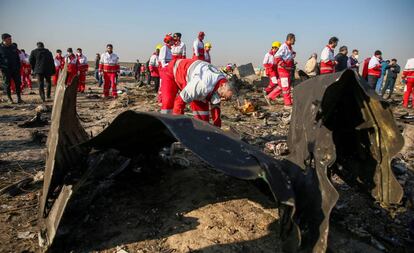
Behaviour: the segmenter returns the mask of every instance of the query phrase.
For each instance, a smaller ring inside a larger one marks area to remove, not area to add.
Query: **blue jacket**
[[[383,77],[385,76],[388,69],[388,63],[385,61],[384,60],[381,64],[381,76]]]

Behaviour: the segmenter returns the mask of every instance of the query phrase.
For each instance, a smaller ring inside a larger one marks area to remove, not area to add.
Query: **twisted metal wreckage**
[[[263,179],[268,185],[279,207],[281,236],[284,252],[323,252],[327,251],[330,213],[338,198],[338,194],[330,180],[330,174],[337,173],[348,185],[357,186],[369,193],[384,207],[398,204],[402,199],[403,191],[394,176],[390,166],[391,158],[403,147],[403,139],[396,125],[392,113],[387,104],[380,99],[355,72],[348,70],[334,74],[319,76],[305,81],[295,87],[294,91],[295,103],[293,109],[288,142],[290,153],[287,159],[276,160],[236,137],[204,122],[184,116],[174,116],[145,112],[126,111],[117,116],[113,122],[97,136],[90,139],[78,119],[76,111],[76,78],[70,86],[65,86],[65,72],[61,76],[56,91],[52,115],[52,122],[47,144],[47,158],[43,189],[40,206],[41,226],[39,237],[45,251],[55,251],[53,245],[55,237],[64,234],[61,224],[71,205],[76,206],[76,196],[82,195],[82,186],[87,185],[97,188],[97,180],[113,175],[119,168],[128,166],[128,160],[119,166],[103,170],[94,166],[85,166],[85,159],[91,155],[91,149],[98,150],[116,149],[124,156],[131,158],[138,155],[154,155],[177,140],[217,171],[244,180]],[[97,159],[104,159],[104,154]]]

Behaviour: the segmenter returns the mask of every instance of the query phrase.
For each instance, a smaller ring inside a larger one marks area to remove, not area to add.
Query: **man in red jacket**
[[[335,71],[335,66],[337,63],[335,59],[334,50],[338,43],[339,39],[336,37],[331,37],[328,42],[328,45],[323,49],[321,53],[320,70],[320,74],[325,74],[334,73]]]
[[[79,48],[77,50],[77,57],[79,73],[78,92],[84,93],[86,86],[86,77],[88,69],[89,65],[88,67],[87,57],[86,56],[82,54],[82,50],[83,49]]]
[[[78,73],[78,64],[76,55],[74,54],[72,48],[68,48],[67,50],[67,54],[65,58],[65,61],[67,65],[67,74],[66,85],[70,85],[73,79]]]
[[[382,57],[382,53],[380,50],[376,50],[374,54],[371,58],[368,65],[368,83],[371,88],[375,89],[378,80],[381,76],[381,67]]]
[[[205,60],[206,62],[211,63],[211,57],[210,53],[212,46],[213,45],[209,42],[208,42],[206,43],[205,44],[205,50],[204,52],[205,56]]]
[[[278,84],[279,82],[282,89],[285,107],[289,107],[292,105],[291,90],[291,73],[293,69],[294,65],[294,60],[296,53],[292,47],[295,43],[295,36],[292,32],[287,35],[286,41],[278,50],[275,54],[275,62],[277,66],[277,70],[279,77]],[[269,94],[269,97],[272,99],[278,95],[277,91],[273,90],[274,94]]]
[[[407,108],[408,108],[408,105],[410,94],[412,98],[412,106],[414,109],[414,58],[412,58],[408,60],[403,72],[402,77],[402,78],[406,83],[406,87],[405,92],[403,98],[403,106]]]
[[[26,50],[22,49],[19,51],[21,52],[20,56],[21,64],[21,80],[22,84],[21,87],[21,91],[23,91],[23,90],[26,86],[32,90],[31,71],[31,66],[29,60],[29,55],[24,51]]]
[[[222,98],[227,99],[231,98],[234,92],[233,86],[229,83],[224,74],[215,67],[205,61],[194,59],[181,59],[170,62],[164,78],[168,78],[172,85],[169,93],[174,96],[179,93],[175,101],[167,100],[162,99],[162,108],[171,110],[174,109],[172,114],[183,114],[185,106],[189,102],[195,118],[208,122],[210,118],[210,113],[214,126],[221,127],[221,117],[220,102]]]
[[[62,51],[59,49],[56,50],[56,55],[54,59],[55,71],[55,75],[53,75],[53,85],[56,87],[60,72],[63,70],[65,63],[65,59],[62,55]]]
[[[204,54],[205,50],[204,52],[205,49],[203,41],[205,36],[205,33],[201,31],[202,32],[199,32],[198,36],[194,42],[193,43],[193,57],[194,59],[205,60]]]
[[[155,92],[158,92],[159,90],[160,81],[159,64],[159,60],[158,58],[160,50],[162,47],[161,43],[156,46],[155,52],[152,55],[149,60],[149,65],[148,63],[150,75],[150,84],[152,80],[153,83],[154,81],[154,88]]]
[[[109,93],[111,87],[112,89],[112,97],[116,98],[118,96],[117,89],[117,77],[120,71],[119,61],[119,57],[113,52],[113,48],[112,44],[107,44],[106,48],[106,52],[101,55],[99,66],[99,71],[103,77],[104,81],[103,94],[104,98],[109,98]]]
[[[265,69],[266,76],[269,77],[269,85],[264,89],[265,95],[265,96],[272,92],[278,84],[277,81],[278,77],[277,70],[277,65],[276,65],[274,56],[276,52],[277,52],[281,45],[282,44],[278,41],[274,41],[270,50],[270,51],[265,54],[263,62],[263,66]],[[266,96],[266,100],[268,99]]]
[[[186,57],[186,45],[181,40],[182,34],[180,33],[174,33],[173,37],[174,41],[174,43],[171,48],[172,56],[173,59],[185,59]]]

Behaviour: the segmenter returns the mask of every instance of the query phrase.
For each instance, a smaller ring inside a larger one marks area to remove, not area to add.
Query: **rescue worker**
[[[22,65],[22,58],[21,51],[18,47],[17,43],[12,43],[12,45],[16,47],[18,56],[19,56],[20,64],[20,74],[21,76],[23,66]],[[12,79],[11,82],[10,86],[11,92],[12,94],[16,94],[16,90],[14,81]],[[20,89],[21,94],[23,93],[22,86],[23,88],[23,84],[21,84]],[[21,83],[23,82],[21,79]]]
[[[320,74],[325,74],[334,73],[335,71],[335,66],[337,63],[335,59],[334,50],[336,47],[338,43],[339,39],[336,37],[331,37],[328,42],[328,45],[323,49],[321,53],[320,70]]]
[[[10,86],[12,81],[14,81],[16,87],[17,103],[22,103],[20,88],[21,84],[20,69],[20,60],[16,46],[12,45],[12,38],[10,34],[4,33],[1,37],[2,41],[0,44],[0,68],[2,72],[3,80],[3,89],[6,93],[8,99],[10,103],[13,103]]]
[[[113,51],[113,47],[112,44],[107,44],[106,48],[106,52],[101,55],[99,67],[99,71],[102,76],[104,80],[103,95],[104,98],[109,98],[109,93],[111,87],[112,89],[112,95],[115,99],[118,96],[117,91],[117,75],[120,73],[119,58]]]
[[[295,43],[295,36],[292,32],[287,35],[286,41],[278,50],[275,54],[275,62],[277,66],[277,72],[279,77],[278,82],[279,85],[283,94],[284,102],[285,107],[291,107],[292,103],[291,92],[291,73],[293,68],[295,64],[294,60],[296,53],[292,47]],[[275,89],[269,94],[269,99],[275,99],[281,92]]]
[[[225,68],[225,72],[228,74],[232,73],[233,71],[233,65],[234,64],[228,63]]]
[[[166,35],[164,39],[164,44],[161,48],[159,54],[159,61],[161,64],[160,68],[161,67],[163,69],[167,67],[169,62],[172,60],[172,54],[171,49],[174,42],[172,36],[168,35]]]
[[[411,94],[412,109],[413,107],[414,109],[414,58],[409,58],[411,59],[408,59],[403,72],[402,74],[402,78],[406,83],[405,92],[403,96],[403,106],[408,109],[409,98]]]
[[[202,32],[199,32],[198,36],[193,43],[193,58],[201,60],[205,60],[204,53],[205,48],[204,45],[203,41],[205,36],[205,33],[201,31]]]
[[[181,41],[182,35],[181,33],[174,33],[173,35],[174,43],[172,46],[171,50],[172,54],[172,59],[185,59],[186,57],[186,45]]]
[[[82,54],[82,50],[83,49],[79,48],[77,50],[77,59],[79,75],[78,88],[78,92],[84,93],[86,86],[86,77],[89,66],[88,65],[87,58],[86,56]]]
[[[158,99],[160,103],[163,98],[163,95],[164,87],[167,93],[169,89],[168,87],[172,84],[166,83],[169,81],[164,81],[164,74],[170,61],[172,60],[172,57],[171,48],[174,42],[172,36],[168,34],[167,34],[164,39],[164,45],[161,47],[160,52],[158,57],[159,61],[160,86],[159,88],[158,95]],[[170,113],[166,111],[165,113]]]
[[[210,51],[212,47],[211,43],[210,42],[206,42],[208,43],[205,43],[204,52],[205,61],[208,61],[206,62],[211,63],[211,60]]]
[[[171,84],[169,93],[161,93],[164,95],[168,94],[170,98],[163,97],[162,102],[162,108],[170,110],[173,109],[173,114],[179,115],[184,113],[185,105],[189,102],[195,118],[209,122],[211,112],[212,123],[219,128],[221,126],[220,105],[221,98],[228,99],[234,94],[234,88],[225,77],[225,74],[212,65],[204,61],[195,59],[180,59],[172,61],[168,67],[164,77]],[[178,91],[179,93],[176,99],[175,98]]]
[[[26,86],[32,90],[31,71],[31,66],[29,60],[29,56],[25,51],[23,48],[21,51],[20,49],[21,55],[20,53],[21,69],[21,80],[22,82],[21,87],[21,91],[23,91],[23,90]]]
[[[275,62],[274,56],[282,44],[278,41],[274,41],[271,46],[271,47],[270,51],[265,54],[263,62],[263,66],[265,69],[265,73],[266,75],[269,79],[269,85],[264,89],[265,95],[265,96],[269,94],[272,90],[273,91],[278,84],[277,83],[278,76],[277,73],[277,66]]]
[[[56,50],[56,55],[54,58],[55,71],[55,75],[53,75],[53,85],[56,86],[58,81],[59,75],[63,69],[65,64],[65,59],[62,55],[62,51],[59,49]]]
[[[372,89],[376,89],[376,85],[378,80],[381,76],[382,67],[381,63],[382,59],[382,53],[380,50],[376,50],[374,54],[371,58],[368,65],[368,83],[369,85]]]
[[[71,84],[73,79],[78,73],[78,63],[76,55],[73,53],[73,49],[72,48],[68,48],[67,50],[67,54],[65,57],[65,62],[67,65],[67,72],[66,85],[70,85]]]
[[[363,63],[362,76],[364,80],[368,82],[368,68],[369,62],[371,58],[369,57],[365,59],[364,59]]]
[[[155,49],[155,51],[150,58],[148,66],[149,66],[150,75],[150,79],[149,83],[151,83],[151,80],[154,84],[154,88],[155,92],[158,92],[159,90],[160,81],[159,64],[159,60],[158,58],[161,47],[162,49],[162,44],[158,44]]]

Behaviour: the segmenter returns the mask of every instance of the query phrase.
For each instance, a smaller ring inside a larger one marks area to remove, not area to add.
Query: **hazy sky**
[[[294,47],[297,54],[297,60],[301,67],[312,52],[320,53],[330,36],[336,36],[340,38],[339,46],[347,45],[349,49],[358,48],[362,58],[368,57],[377,49],[382,50],[384,58],[397,58],[402,66],[407,59],[414,57],[414,0],[372,0],[320,1],[314,0],[302,1],[220,0],[191,1],[157,0],[113,1],[61,0],[52,1],[32,0],[0,0],[0,33],[8,32],[13,36],[14,41],[27,51],[34,49],[36,41],[43,41],[50,50],[82,47],[89,60],[94,59],[95,53],[104,51],[106,43],[112,43],[121,61],[147,60],[153,51],[156,44],[161,42],[167,32],[182,32],[183,40],[187,45],[187,54],[192,54],[191,45],[199,30],[206,33],[205,42],[209,41],[213,44],[212,55],[213,63],[219,65],[233,62],[240,64],[251,62],[256,66],[260,64],[272,41],[277,40],[284,41],[287,33],[291,32],[296,34],[297,41]]]

